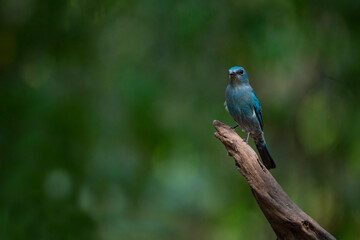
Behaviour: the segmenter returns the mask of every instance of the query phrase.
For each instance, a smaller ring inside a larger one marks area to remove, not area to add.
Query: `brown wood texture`
[[[325,230],[314,220],[298,207],[295,203],[291,201],[289,197],[261,162],[252,148],[230,127],[214,119],[213,124],[216,130],[215,135],[224,145],[230,155],[235,159],[235,163],[238,170],[246,179],[258,204],[271,226],[279,240],[286,239],[320,239],[324,240],[331,239],[335,239],[332,235]],[[281,169],[280,165],[277,169]]]

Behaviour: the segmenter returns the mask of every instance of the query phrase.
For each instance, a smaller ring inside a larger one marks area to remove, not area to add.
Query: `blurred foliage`
[[[278,167],[272,173],[294,201],[338,239],[354,239],[360,235],[360,125],[359,90],[360,84],[360,1],[282,1],[217,1],[187,0],[87,1],[1,0],[0,5],[0,71],[1,81],[0,154],[1,158],[0,239],[7,239],[274,239],[275,235],[254,200],[245,181],[237,171],[221,143],[214,138],[212,120],[217,119],[233,125],[233,121],[223,107],[225,89],[228,81],[227,69],[237,64],[246,67],[252,85],[262,105],[267,142]]]

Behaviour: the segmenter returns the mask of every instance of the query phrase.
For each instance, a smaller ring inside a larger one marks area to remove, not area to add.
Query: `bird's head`
[[[229,69],[229,81],[230,85],[235,86],[239,85],[243,83],[248,83],[248,77],[244,68],[236,66]]]

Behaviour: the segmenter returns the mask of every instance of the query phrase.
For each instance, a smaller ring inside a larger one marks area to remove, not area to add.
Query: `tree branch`
[[[319,240],[335,239],[332,235],[325,230],[314,220],[299,208],[288,196],[270,173],[259,160],[253,149],[233,130],[228,126],[214,119],[213,125],[216,129],[215,135],[224,145],[228,152],[235,160],[236,166],[239,172],[245,177],[258,204],[273,229],[279,240],[285,239],[288,240],[294,239]]]

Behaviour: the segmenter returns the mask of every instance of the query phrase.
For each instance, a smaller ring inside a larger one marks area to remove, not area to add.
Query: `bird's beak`
[[[231,77],[235,75],[235,72],[231,71],[229,71],[229,76]]]

